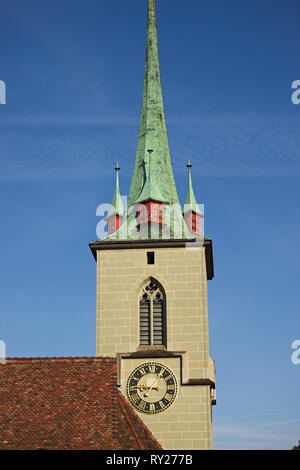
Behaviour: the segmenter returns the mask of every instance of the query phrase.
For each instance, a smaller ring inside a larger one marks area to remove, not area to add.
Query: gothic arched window
[[[144,286],[140,294],[140,345],[143,346],[162,345],[166,346],[166,300],[164,291],[161,285],[157,281],[150,279]]]

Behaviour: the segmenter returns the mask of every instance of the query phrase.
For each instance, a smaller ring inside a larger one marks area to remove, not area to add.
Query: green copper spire
[[[123,216],[124,214],[124,209],[119,189],[119,174],[120,168],[118,164],[118,162],[115,168],[116,174],[116,187],[112,204],[112,207],[109,213],[106,217],[106,219],[113,215],[118,215]]]
[[[128,207],[140,200],[145,188],[146,193],[159,192],[161,196],[161,200],[170,204],[179,204],[178,197],[173,174],[166,127],[161,85],[157,33],[155,0],[148,0],[148,23],[147,34],[146,57],[142,111],[139,132],[135,165],[128,201]],[[148,149],[153,149],[153,153],[151,157],[151,172],[147,172],[147,153]],[[152,188],[154,181],[156,182],[156,188]],[[148,179],[151,174],[151,180]]]
[[[148,0],[148,18],[145,71],[142,109],[135,164],[126,211],[122,219],[122,223],[117,231],[102,239],[99,243],[108,242],[124,242],[140,240],[172,239],[177,240],[181,239],[190,240],[195,240],[195,235],[190,233],[183,216],[178,197],[173,174],[166,127],[161,85],[157,33],[155,0]],[[148,231],[144,232],[137,223],[138,211],[136,204],[145,203],[149,200],[164,203],[164,224],[158,225],[151,223],[150,236]],[[113,204],[117,211],[121,205],[122,215],[124,210],[120,203],[119,191],[116,190]]]
[[[191,174],[191,170],[192,166],[190,162],[187,164],[188,172],[188,191],[186,200],[184,208],[184,212],[187,213],[188,211],[192,211],[196,213],[196,214],[203,215],[201,211],[199,210],[194,193],[192,183]]]

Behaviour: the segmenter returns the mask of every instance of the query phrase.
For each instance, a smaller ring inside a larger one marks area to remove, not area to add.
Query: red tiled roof
[[[69,449],[144,450],[161,449],[160,445],[117,389],[117,363],[115,358],[18,358],[7,359],[5,364],[0,364],[0,449]]]

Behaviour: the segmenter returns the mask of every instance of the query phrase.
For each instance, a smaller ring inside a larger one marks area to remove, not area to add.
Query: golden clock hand
[[[150,387],[146,387],[148,391],[149,389],[149,392],[151,387],[152,390],[156,390],[156,391],[160,390],[160,388],[157,384],[157,386]]]
[[[130,387],[133,389],[139,389],[140,391],[147,390],[148,388],[147,386],[143,384],[138,384],[140,385]]]
[[[156,384],[161,377],[162,377],[164,371],[165,370],[161,371],[159,375],[158,375],[156,379],[153,383],[148,389],[148,390],[144,395],[144,397],[148,397],[150,392],[151,392],[152,388],[153,390],[156,385]]]
[[[150,387],[143,384],[139,384],[141,385],[130,387],[133,389],[137,389],[141,391],[148,390],[150,389]],[[151,388],[154,390],[158,390],[161,388],[158,386]]]

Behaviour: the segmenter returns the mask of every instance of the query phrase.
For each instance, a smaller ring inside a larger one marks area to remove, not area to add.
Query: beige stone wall
[[[159,416],[155,415],[143,419],[166,449],[211,448],[211,402],[209,386],[183,385],[189,379],[214,379],[214,367],[209,355],[207,297],[207,284],[205,254],[204,248],[164,248],[150,249],[133,249],[101,250],[97,251],[97,356],[114,356],[118,353],[135,352],[139,345],[139,293],[146,280],[150,277],[155,278],[165,289],[167,305],[167,346],[169,351],[184,352],[184,361],[183,382],[177,402]],[[147,265],[147,251],[153,251],[155,255],[155,265]]]
[[[179,358],[157,358],[152,360],[158,362],[170,368],[177,378],[178,390],[177,398],[171,406],[165,411],[153,415],[142,413],[136,410],[136,412],[144,422],[148,428],[161,444],[164,449],[188,450],[190,449],[207,450],[212,448],[212,426],[211,419],[210,386],[184,385],[180,384],[180,362]],[[121,391],[126,398],[126,386],[128,377],[132,371],[141,364],[151,362],[151,359],[123,359],[121,367]]]
[[[97,356],[114,356],[118,352],[135,352],[139,344],[139,312],[138,295],[141,288],[146,279],[151,276],[158,280],[163,286],[166,292],[167,302],[167,333],[168,349],[176,351],[189,351],[189,378],[207,378],[209,374],[208,317],[207,308],[207,284],[204,248],[168,248],[154,250],[139,249],[109,250],[97,251]],[[155,265],[147,265],[147,251],[155,251]]]

